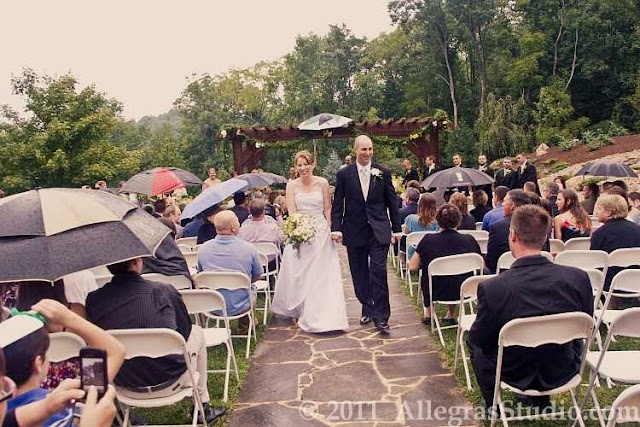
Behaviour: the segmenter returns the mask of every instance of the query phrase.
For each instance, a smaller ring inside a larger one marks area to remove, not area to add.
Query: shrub
[[[577,140],[576,139],[562,138],[558,145],[562,151],[568,151],[572,149],[576,144]]]
[[[594,151],[602,147],[614,144],[613,143],[613,139],[608,135],[604,134],[598,134],[585,143],[588,151]]]
[[[553,165],[550,170],[550,173],[555,173],[560,171],[570,166],[571,166],[571,164],[566,162],[558,162]]]
[[[551,146],[557,146],[561,144],[562,142],[566,140],[566,139],[563,135],[559,134],[555,134],[548,139],[548,144]]]
[[[590,183],[595,183],[597,184],[599,182],[604,181],[608,178],[602,177],[592,177],[584,179],[576,185],[575,190],[578,191],[582,191],[585,185],[589,184]]]

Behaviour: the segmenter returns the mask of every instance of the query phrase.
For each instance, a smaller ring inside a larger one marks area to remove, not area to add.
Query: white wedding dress
[[[298,253],[290,244],[285,247],[273,301],[272,311],[280,315],[297,318],[299,327],[305,331],[315,333],[348,329],[348,323],[339,256],[335,245],[331,238],[327,222],[323,213],[323,193],[319,191],[305,193],[296,192],[295,197],[297,212],[311,215],[315,218],[317,233],[311,241],[300,245]]]

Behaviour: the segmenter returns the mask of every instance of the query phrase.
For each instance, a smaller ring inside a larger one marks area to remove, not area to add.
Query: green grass
[[[433,340],[438,346],[444,363],[454,374],[465,397],[476,407],[484,407],[484,401],[478,387],[472,365],[469,360],[470,375],[472,382],[472,390],[467,390],[463,364],[459,359],[457,368],[454,372],[455,344],[457,329],[448,329],[443,331],[443,337],[446,344],[444,348],[440,345],[440,341],[436,331],[432,336]],[[601,408],[609,408],[615,399],[628,385],[623,384],[608,388],[605,381],[600,380],[601,387],[595,389]],[[640,350],[640,339],[617,338],[617,342],[612,342],[609,348],[611,350]],[[554,421],[536,420],[534,421],[511,421],[509,425],[526,426],[566,426],[569,421]],[[550,398],[556,405],[568,408],[572,405],[569,393],[564,393]],[[578,403],[581,404],[589,378],[589,369],[585,368],[583,378],[583,384],[578,393]],[[415,295],[412,299],[418,313],[422,318],[423,310],[422,303],[417,301]],[[436,310],[438,317],[442,318],[446,312],[446,307],[441,305]],[[585,419],[586,426],[599,426],[598,421]],[[516,401],[509,393],[503,391],[503,400]],[[408,283],[399,278],[405,292],[409,297]],[[413,273],[412,278],[415,292],[415,285],[418,281],[417,274]],[[586,406],[587,410],[592,409],[593,405],[590,398]],[[601,335],[604,341],[606,329],[602,326]],[[597,350],[594,344],[590,349]],[[429,328],[425,328],[430,332]]]
[[[208,378],[208,387],[211,406],[224,406],[228,413],[215,423],[215,426],[223,426],[228,419],[233,405],[237,398],[250,364],[250,359],[245,359],[246,339],[240,338],[233,338],[233,344],[237,362],[240,380],[236,380],[235,375],[231,372],[229,383],[229,396],[227,402],[223,402],[224,373],[209,373]],[[143,417],[151,424],[191,424],[191,416],[192,400],[185,400],[170,406],[148,409],[134,409],[132,413]],[[222,345],[208,349],[208,369],[225,369],[227,356],[226,347]],[[261,340],[267,328],[262,323],[263,311],[256,311],[256,318],[258,322],[256,326],[257,342]],[[255,307],[264,307],[264,295],[259,295]],[[237,328],[237,321],[231,321],[232,334],[236,334]],[[257,344],[252,338],[251,351],[252,356]]]

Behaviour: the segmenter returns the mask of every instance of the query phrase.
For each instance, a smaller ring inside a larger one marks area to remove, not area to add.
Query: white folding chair
[[[186,276],[182,275],[177,275],[171,276],[165,275],[158,273],[146,273],[141,275],[144,279],[157,282],[173,285],[177,290],[188,289],[192,289],[192,283]]]
[[[588,352],[586,356],[586,362],[589,366],[591,372],[589,384],[582,406],[586,405],[586,401],[590,395],[602,426],[604,424],[604,418],[595,392],[593,387],[598,376],[628,384],[640,384],[640,351],[636,350],[610,351],[609,346],[614,336],[621,336],[633,338],[640,338],[640,306],[623,310],[612,321],[601,351]]]
[[[567,240],[564,244],[564,250],[590,250],[591,241],[591,237],[578,237]]]
[[[464,340],[464,333],[469,331],[476,319],[476,315],[473,310],[473,304],[477,299],[477,292],[479,284],[489,279],[496,277],[496,275],[481,275],[477,276],[472,276],[468,278],[462,283],[460,293],[460,309],[458,319],[458,327],[455,352],[454,371],[457,367],[458,353],[460,351],[466,378],[467,389],[471,390],[472,388]],[[469,304],[470,312],[465,313],[465,304]]]
[[[510,269],[512,264],[514,263],[516,259],[510,251],[507,251],[500,256],[497,264],[496,273],[500,273],[502,270],[506,270]],[[553,262],[553,256],[549,252],[545,251],[540,251],[540,254],[546,258],[551,262]]]
[[[640,248],[623,248],[612,251],[609,256],[609,267],[620,267],[627,268],[634,265],[640,265]]]
[[[190,246],[183,244],[179,244],[177,245],[181,253],[187,253],[192,252],[192,248]]]
[[[611,324],[624,310],[609,309],[609,305],[612,297],[623,298],[627,299],[640,297],[640,270],[636,269],[630,269],[621,271],[613,277],[609,290],[602,290],[606,297],[601,309],[594,310],[594,315],[598,321],[597,326],[603,323],[609,328]]]
[[[482,275],[484,263],[482,256],[476,253],[466,253],[462,254],[447,256],[434,259],[429,264],[427,270],[430,298],[431,320],[431,329],[432,333],[437,330],[441,342],[444,348],[445,342],[442,333],[442,329],[456,328],[456,325],[441,327],[436,314],[435,304],[454,305],[460,305],[460,299],[450,301],[436,300],[433,297],[433,276],[446,276],[457,275],[467,273],[479,274]]]
[[[461,234],[467,234],[472,235],[475,239],[482,238],[487,238],[488,240],[489,235],[489,231],[479,230],[456,230]]]
[[[176,244],[179,245],[183,244],[189,247],[193,250],[193,249],[197,244],[197,237],[184,237],[176,240]]]
[[[551,254],[557,254],[565,250],[565,245],[563,241],[559,239],[549,239],[550,245],[550,250]]]
[[[228,393],[230,372],[234,371],[237,382],[239,379],[239,375],[231,335],[224,297],[218,292],[212,289],[189,289],[180,291],[183,300],[189,314],[195,315],[196,324],[203,327],[202,331],[205,339],[205,344],[207,348],[225,344],[227,351],[226,369],[222,370],[208,370],[208,373],[225,373],[225,378],[223,396],[223,401],[228,401]],[[201,324],[198,314],[206,314],[214,311],[218,311],[222,312],[224,326],[206,328]]]
[[[409,261],[408,256],[410,246],[415,250],[420,242],[424,236],[428,234],[433,234],[437,232],[431,231],[421,231],[419,232],[413,232],[408,234],[406,238],[406,252],[407,256],[406,263],[406,267],[407,281],[409,286],[410,294],[413,298],[413,285],[412,280],[411,273],[408,268]],[[417,288],[417,295],[420,296],[420,279],[418,279]]]
[[[597,269],[602,269],[604,275],[606,276],[606,272],[609,264],[609,254],[600,250],[568,250],[565,245],[565,250],[559,253],[555,258],[554,263],[560,265],[571,266],[585,270],[594,268]]]
[[[500,408],[499,415],[504,425],[508,425],[508,420],[519,420],[549,417],[562,414],[558,413],[549,414],[546,410],[539,414],[530,414],[508,417],[501,395],[501,390],[507,390],[521,395],[532,396],[550,396],[566,392],[570,393],[573,408],[575,408],[578,421],[580,425],[585,426],[576,400],[575,389],[580,386],[584,363],[581,363],[579,372],[564,384],[551,390],[544,391],[532,389],[521,390],[501,380],[502,362],[505,348],[516,346],[534,348],[546,344],[565,344],[577,339],[582,339],[586,340],[582,355],[583,362],[592,336],[594,325],[592,317],[582,312],[570,312],[551,315],[514,319],[503,326],[499,334],[498,345],[498,351],[493,404],[491,415],[491,427],[495,425],[497,412],[496,405]],[[552,359],[547,363],[555,363]]]
[[[480,248],[482,254],[485,255],[487,254],[488,250],[488,242],[489,238],[478,237],[476,240]]]
[[[256,337],[255,322],[255,313],[254,309],[255,297],[251,284],[250,278],[244,274],[239,272],[217,271],[205,271],[197,274],[194,278],[197,289],[208,288],[216,290],[225,289],[230,291],[237,290],[247,290],[249,297],[249,305],[248,309],[240,313],[233,315],[228,315],[229,320],[239,319],[243,317],[248,317],[249,325],[246,336],[242,335],[232,335],[232,338],[247,338],[246,354],[245,357],[249,358],[252,333],[254,341],[257,341]],[[223,320],[223,317],[214,313],[204,313],[208,319],[219,320]]]
[[[110,282],[113,277],[113,275],[109,273],[108,275],[103,275],[95,276],[96,283],[99,289],[105,285]]]
[[[187,252],[189,253],[184,253],[182,254],[186,262],[190,272],[193,275],[197,274],[197,265],[198,253],[196,252]]]
[[[275,260],[275,267],[273,270],[269,271],[270,275],[277,276],[280,266],[280,262],[281,252],[279,248],[275,244],[271,242],[254,242],[253,244],[259,252],[264,254],[271,260]]]
[[[193,427],[198,423],[198,412],[205,421],[203,403],[197,390],[197,383],[198,373],[191,363],[191,359],[186,348],[186,343],[182,335],[173,330],[164,328],[149,328],[147,329],[129,329],[111,330],[107,331],[125,346],[126,351],[125,360],[140,357],[157,358],[172,355],[183,355],[187,368],[183,376],[178,380],[183,386],[174,390],[170,387],[157,391],[151,391],[147,392],[141,391],[132,392],[121,387],[116,386],[117,399],[124,408],[123,426],[129,426],[130,407],[152,408],[166,406],[174,404],[190,396],[194,403],[192,422]]]
[[[70,332],[57,332],[49,334],[50,344],[46,357],[50,362],[58,363],[79,356],[79,353],[82,348],[86,347],[86,343],[82,338],[75,334]]]
[[[408,236],[402,232],[395,232],[397,233],[392,233],[392,237],[396,238],[398,243],[397,264],[398,270],[400,274],[402,279],[404,279],[405,270],[409,260],[407,259],[406,247],[404,251],[400,248],[400,243],[403,237]],[[403,253],[405,255],[405,266],[403,266],[402,257]]]
[[[637,384],[623,391],[614,401],[610,410],[607,423],[607,427],[612,427],[619,423],[640,423],[640,384]]]
[[[482,230],[483,223],[481,222],[476,222],[476,230]]]
[[[271,298],[270,285],[269,278],[273,275],[269,270],[269,259],[264,253],[260,252],[258,254],[263,271],[262,279],[257,281],[252,284],[258,292],[263,292],[265,297],[264,308],[256,308],[256,310],[263,310],[263,324],[266,325],[267,321],[267,317],[268,309],[271,304]]]

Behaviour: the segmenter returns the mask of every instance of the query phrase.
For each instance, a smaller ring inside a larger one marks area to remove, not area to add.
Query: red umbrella
[[[122,192],[143,194],[153,196],[167,192],[190,185],[201,185],[202,181],[198,177],[187,171],[173,167],[158,167],[153,169],[141,172],[135,175],[126,182],[120,191]]]

